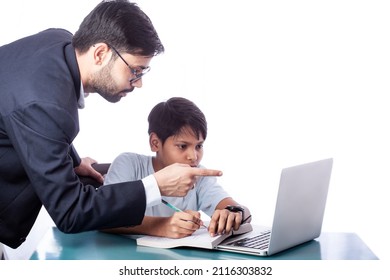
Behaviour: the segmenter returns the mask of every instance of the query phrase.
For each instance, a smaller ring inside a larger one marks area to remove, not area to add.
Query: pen
[[[161,200],[162,202],[163,203],[172,209],[177,212],[183,212],[182,210],[173,205],[166,201],[166,200],[163,199]]]
[[[163,204],[164,204],[172,209],[177,212],[184,212],[184,211],[178,208],[170,203],[163,199],[161,200]],[[200,225],[202,226],[206,228],[208,228],[204,225]]]

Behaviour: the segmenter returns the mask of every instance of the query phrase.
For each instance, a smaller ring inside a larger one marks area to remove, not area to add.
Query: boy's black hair
[[[166,101],[157,104],[151,111],[148,117],[149,127],[148,131],[149,135],[153,132],[158,136],[163,144],[168,137],[176,135],[180,133],[182,129],[186,126],[190,127],[198,139],[201,135],[205,141],[207,134],[207,124],[205,116],[201,110],[196,105],[196,104],[189,100],[181,97],[172,97]]]

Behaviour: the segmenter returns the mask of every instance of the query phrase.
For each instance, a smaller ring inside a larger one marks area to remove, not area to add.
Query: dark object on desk
[[[86,176],[79,176],[81,182],[85,185],[91,185],[95,187],[96,188],[100,187],[102,184],[94,179],[94,178]],[[102,164],[96,163],[91,166],[94,168],[94,169],[103,175],[104,175],[107,173],[110,166],[110,163],[104,163]]]

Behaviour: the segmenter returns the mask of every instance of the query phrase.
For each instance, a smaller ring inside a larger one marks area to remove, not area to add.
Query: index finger
[[[198,176],[222,176],[222,171],[218,170],[209,169],[197,168],[192,168],[192,171],[193,175]]]

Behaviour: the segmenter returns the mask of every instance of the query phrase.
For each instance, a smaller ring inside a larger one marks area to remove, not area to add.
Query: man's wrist
[[[146,204],[148,208],[149,207],[160,204],[161,202],[161,196],[159,188],[157,182],[153,174],[142,179],[143,184],[145,189],[146,200]]]

